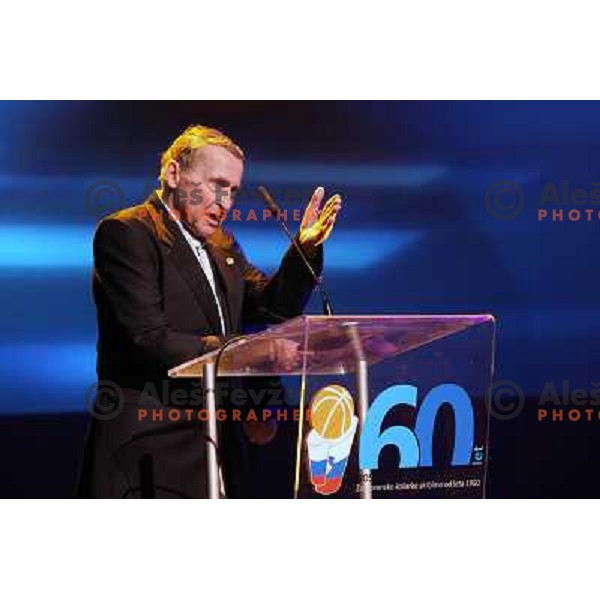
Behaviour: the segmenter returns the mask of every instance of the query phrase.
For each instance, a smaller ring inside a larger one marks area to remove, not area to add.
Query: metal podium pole
[[[208,499],[220,499],[219,487],[219,470],[217,454],[218,442],[218,437],[216,413],[216,398],[215,394],[216,382],[216,371],[214,362],[206,362],[203,367],[203,386],[206,408],[208,411],[208,419],[206,425],[206,453],[208,488]]]
[[[356,374],[358,397],[359,439],[362,437],[362,433],[366,420],[369,404],[368,365],[357,329],[356,323],[349,322],[345,324],[348,328],[351,340],[357,357],[356,366]],[[367,469],[360,469],[359,473],[360,479],[360,493],[361,499],[372,499],[372,479],[371,470]]]
[[[359,426],[359,439],[361,439],[363,430],[366,420],[369,402],[368,379],[368,364],[366,360],[362,359],[357,361],[357,375]],[[371,470],[367,469],[360,469],[361,499],[372,499],[372,481]]]

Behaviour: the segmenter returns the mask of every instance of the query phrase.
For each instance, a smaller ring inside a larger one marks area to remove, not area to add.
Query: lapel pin
[[[231,257],[227,257],[226,259],[226,263],[229,265],[233,265],[234,263],[234,259]]]

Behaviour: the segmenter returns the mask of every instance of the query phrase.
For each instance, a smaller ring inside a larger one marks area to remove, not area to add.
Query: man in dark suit
[[[161,158],[161,186],[143,204],[116,213],[101,221],[95,234],[93,288],[98,320],[98,379],[97,406],[105,402],[106,387],[119,398],[114,412],[92,420],[77,494],[86,497],[206,497],[205,450],[202,422],[188,419],[177,422],[139,418],[138,407],[183,409],[191,398],[197,400],[199,389],[186,382],[167,380],[167,370],[221,346],[228,337],[238,334],[252,321],[269,322],[272,315],[288,319],[301,314],[315,284],[293,245],[287,251],[277,272],[270,279],[249,263],[233,236],[222,228],[242,181],[244,154],[236,144],[219,131],[200,126],[190,126],[171,145]],[[323,260],[322,244],[329,235],[342,204],[339,195],[334,196],[321,208],[325,191],[318,187],[306,208],[297,238],[317,273],[321,272]],[[228,494],[236,496],[236,454],[225,427],[220,451]],[[282,363],[292,364],[296,358],[295,345],[279,341],[273,349]]]

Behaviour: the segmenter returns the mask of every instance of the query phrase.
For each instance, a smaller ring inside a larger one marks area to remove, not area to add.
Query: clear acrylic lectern
[[[348,316],[301,316],[233,342],[221,352],[217,374],[214,367],[219,351],[212,352],[170,370],[170,377],[202,378],[207,412],[209,497],[218,498],[217,433],[215,390],[216,377],[282,376],[289,391],[285,406],[267,406],[271,418],[283,411],[294,414],[297,426],[294,496],[319,498],[484,497],[488,454],[489,392],[492,380],[495,321],[491,315],[356,315]],[[275,348],[282,345],[296,350],[282,358]]]

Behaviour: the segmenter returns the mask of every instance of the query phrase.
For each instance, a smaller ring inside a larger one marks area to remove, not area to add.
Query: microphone
[[[322,277],[317,276],[304,251],[299,243],[291,233],[284,220],[277,220],[297,251],[315,283],[317,288],[321,294],[323,303],[323,313],[328,316],[332,316],[333,313],[329,297],[322,285]],[[258,190],[268,208],[274,216],[281,212],[279,207],[268,191],[264,186],[258,186]]]

